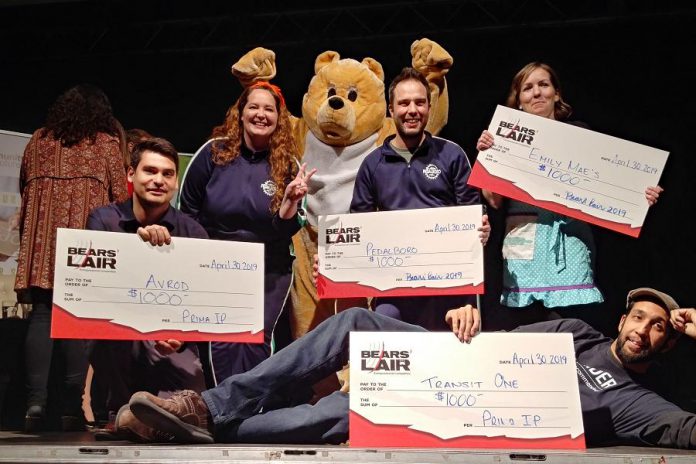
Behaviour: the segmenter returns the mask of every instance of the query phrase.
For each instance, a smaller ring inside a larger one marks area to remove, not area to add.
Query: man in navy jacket
[[[396,127],[396,134],[387,138],[381,147],[377,148],[366,157],[357,174],[350,211],[354,213],[480,204],[479,191],[467,185],[471,169],[467,156],[460,146],[442,138],[432,136],[425,129],[428,121],[430,108],[430,94],[428,83],[421,73],[412,68],[405,68],[389,85],[389,110]],[[375,312],[421,326],[429,330],[447,330],[444,317],[448,310],[474,303],[474,298],[470,296],[455,295],[449,296],[406,298],[392,297],[375,299]],[[481,239],[484,246],[490,233],[487,216],[483,215]]]
[[[207,239],[208,235],[201,225],[194,220],[170,206],[170,202],[178,187],[177,173],[178,153],[171,143],[161,138],[151,138],[134,146],[127,178],[133,183],[133,197],[122,203],[115,203],[95,209],[89,215],[86,228],[92,230],[139,234],[142,239],[158,246],[165,246],[171,243],[172,236]],[[196,344],[184,344],[177,340],[143,341],[119,341],[99,340],[92,343],[90,360],[95,372],[93,381],[99,382],[106,391],[106,404],[92,404],[95,410],[111,412],[111,416],[127,403],[133,391],[146,390],[164,396],[181,389],[192,389],[200,392],[206,387]]]

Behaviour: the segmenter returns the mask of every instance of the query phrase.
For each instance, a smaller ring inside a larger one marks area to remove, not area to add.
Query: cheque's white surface
[[[215,333],[256,332],[263,330],[263,286],[264,264],[262,244],[193,239],[174,237],[170,245],[159,247],[144,242],[135,234],[66,229],[58,229],[54,286],[54,303],[77,317],[107,319],[145,333],[158,330],[199,331]],[[86,249],[91,249],[90,257],[86,256]]]
[[[513,181],[515,185],[528,193],[536,200],[555,202],[605,220],[637,227],[643,224],[649,207],[644,194],[646,187],[657,186],[668,156],[668,152],[498,105],[488,130],[494,135],[494,147],[479,153],[477,160],[492,175]]]
[[[504,436],[512,438],[546,438],[566,436],[573,438],[583,434],[583,429],[572,334],[494,333],[479,334],[470,344],[461,344],[452,333],[352,332],[350,340],[350,409],[375,424],[402,425],[446,439],[464,436]]]
[[[480,242],[478,229],[481,225],[482,210],[480,205],[464,206],[319,216],[319,241],[320,273],[335,282],[354,282],[383,291],[396,288],[415,288],[419,287],[442,288],[466,285],[477,285],[483,282],[483,248]]]

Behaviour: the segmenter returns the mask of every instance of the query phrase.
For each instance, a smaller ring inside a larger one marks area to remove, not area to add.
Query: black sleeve
[[[687,449],[696,449],[696,415],[682,410],[677,406],[669,402],[656,393],[646,389],[643,395],[621,414],[621,420],[615,423],[617,438],[632,442],[636,442],[654,446]],[[631,424],[640,424],[635,427]]]

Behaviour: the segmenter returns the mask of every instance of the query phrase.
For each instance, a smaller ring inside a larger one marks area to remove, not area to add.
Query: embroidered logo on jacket
[[[268,196],[272,196],[276,193],[277,189],[277,185],[272,180],[268,180],[261,184],[261,188],[264,194]]]
[[[441,170],[435,165],[431,163],[432,164],[428,164],[423,170],[423,174],[430,180],[436,180],[441,173]]]

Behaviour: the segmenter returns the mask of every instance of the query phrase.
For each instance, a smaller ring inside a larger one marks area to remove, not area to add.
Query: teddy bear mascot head
[[[312,276],[313,255],[317,248],[317,215],[348,213],[355,179],[362,160],[388,136],[396,132],[392,118],[387,117],[383,68],[378,61],[367,57],[360,61],[340,57],[337,52],[327,51],[319,54],[315,62],[315,73],[303,98],[301,118],[293,117],[293,131],[299,151],[298,156],[311,168],[317,168],[317,173],[311,178],[306,206],[308,224],[293,239],[296,256],[294,264],[294,282],[291,292],[291,316],[293,335],[296,339],[338,310],[353,306],[365,306],[365,299],[318,300]],[[448,111],[448,98],[445,77],[454,60],[440,45],[428,39],[420,39],[411,44],[412,66],[425,76],[430,86],[432,106],[427,130],[436,135],[446,123]],[[244,87],[260,80],[270,80],[276,75],[275,54],[268,49],[257,48],[244,55],[232,68],[232,72]]]

